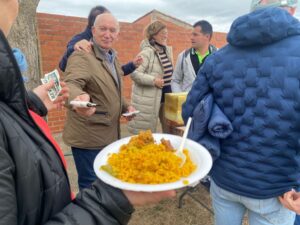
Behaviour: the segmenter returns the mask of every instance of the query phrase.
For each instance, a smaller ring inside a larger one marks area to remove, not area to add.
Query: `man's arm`
[[[85,189],[78,193],[75,200],[69,204],[62,210],[47,222],[45,225],[65,225],[69,224],[88,225],[123,225],[127,224],[133,211],[133,207],[128,200],[121,190],[117,189],[105,184],[99,180],[95,181],[92,186],[93,187]]]
[[[149,193],[151,192],[143,192],[123,191],[112,187],[99,180],[96,180],[91,187],[83,190],[79,193],[74,201],[68,205],[59,213],[49,220],[45,225],[69,225],[73,224],[82,225],[125,225],[127,224],[134,209],[133,209],[132,205],[138,206],[156,203],[166,198],[170,198],[176,195],[176,191],[168,191]]]
[[[122,113],[124,113],[128,111],[128,109],[129,105],[126,99],[122,96]]]
[[[8,224],[13,225],[17,225],[17,198],[16,194],[14,177],[15,177],[14,173],[15,171],[13,161],[8,153],[5,136],[3,133],[4,130],[0,123],[0,181],[0,225],[6,225]]]
[[[172,78],[171,84],[172,92],[177,93],[179,92],[183,92],[182,87],[183,78],[184,74],[183,71],[183,67],[184,53],[180,53],[178,56],[175,68],[173,73]]]
[[[73,100],[74,99],[78,96],[83,94],[87,94],[84,90],[84,89],[86,85],[89,81],[91,76],[88,72],[89,70],[89,62],[87,58],[88,53],[76,51],[69,59],[68,65],[66,69],[65,76],[65,80],[64,80],[70,91],[69,94],[69,101]]]

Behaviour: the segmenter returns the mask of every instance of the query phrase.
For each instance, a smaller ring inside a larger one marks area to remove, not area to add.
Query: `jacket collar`
[[[116,51],[112,49],[109,50],[110,53],[105,52],[102,48],[93,41],[94,45],[93,43],[93,48],[96,58],[100,59],[102,61],[108,60],[106,54],[111,54],[111,55],[113,58],[114,60],[116,57]]]
[[[102,65],[108,73],[113,77],[112,72],[107,63],[105,63],[107,60],[105,54],[105,53],[99,46],[94,43],[92,47],[94,54],[97,59],[101,61]],[[114,58],[114,63],[119,81],[119,85],[115,82],[117,87],[120,86],[121,85],[121,81],[120,74],[123,74],[123,71],[119,70],[118,67],[118,63],[116,59],[117,58],[117,54],[115,50],[112,49],[110,50]]]
[[[209,45],[208,49],[209,53],[210,54],[218,50],[217,49],[214,45],[209,44]],[[190,51],[191,54],[194,55],[196,54],[196,50],[193,48],[191,48]]]
[[[148,39],[144,39],[141,43],[140,45],[141,51],[142,51],[146,49],[151,49],[155,52],[157,51],[155,47],[151,45]],[[166,50],[167,51],[165,51],[167,55],[170,60],[172,59],[172,51],[171,47],[167,46],[165,46]]]

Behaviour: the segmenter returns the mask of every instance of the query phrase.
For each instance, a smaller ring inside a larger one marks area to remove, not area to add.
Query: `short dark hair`
[[[106,12],[109,12],[109,10],[103,6],[97,6],[93,7],[90,11],[88,18],[88,23],[87,28],[91,29],[94,24],[95,20],[97,16]]]
[[[202,20],[197,22],[193,25],[194,28],[198,26],[202,27],[201,28],[201,30],[203,34],[207,34],[211,36],[209,37],[212,37],[213,31],[212,25],[207,21],[206,20]]]

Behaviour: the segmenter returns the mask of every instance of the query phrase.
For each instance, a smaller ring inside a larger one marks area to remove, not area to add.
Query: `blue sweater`
[[[64,54],[59,64],[59,68],[64,72],[66,68],[68,59],[70,55],[74,52],[74,45],[79,41],[84,39],[87,40],[91,40],[92,36],[92,34],[91,29],[87,28],[86,29],[86,30],[76,35],[71,39],[67,45],[67,49]],[[131,73],[136,69],[134,64],[132,63],[134,62],[130,62],[122,66],[122,69],[124,73],[124,75],[127,75]]]
[[[232,130],[232,126],[230,122],[219,108],[214,102],[214,100],[211,94],[207,94],[203,98],[198,104],[193,111],[193,118],[188,135],[188,139],[189,138],[203,145],[207,149],[208,149],[210,153],[215,161],[220,155],[220,139],[226,138],[231,134]]]
[[[300,42],[300,22],[281,8],[270,8],[256,11],[241,17],[234,21],[227,38],[229,44],[217,52],[208,57],[197,77],[183,107],[183,116],[185,120],[192,115],[195,107],[207,93],[212,93],[215,101],[233,125],[233,132],[226,139],[222,139],[220,143],[221,152],[220,156],[214,163],[211,173],[213,180],[222,188],[237,194],[258,199],[264,199],[278,196],[291,189],[299,187],[300,177]]]

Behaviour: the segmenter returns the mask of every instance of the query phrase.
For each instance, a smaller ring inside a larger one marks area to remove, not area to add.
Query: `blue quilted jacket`
[[[229,44],[217,52],[208,57],[197,77],[183,107],[183,116],[185,120],[192,114],[196,105],[208,93],[212,93],[216,103],[232,123],[233,131],[228,138],[221,140],[221,155],[214,163],[211,175],[218,186],[237,194],[258,199],[264,199],[281,195],[292,188],[298,188],[300,181],[300,65],[300,22],[281,8],[269,8],[267,9],[259,10],[241,17],[235,20],[227,37]]]

